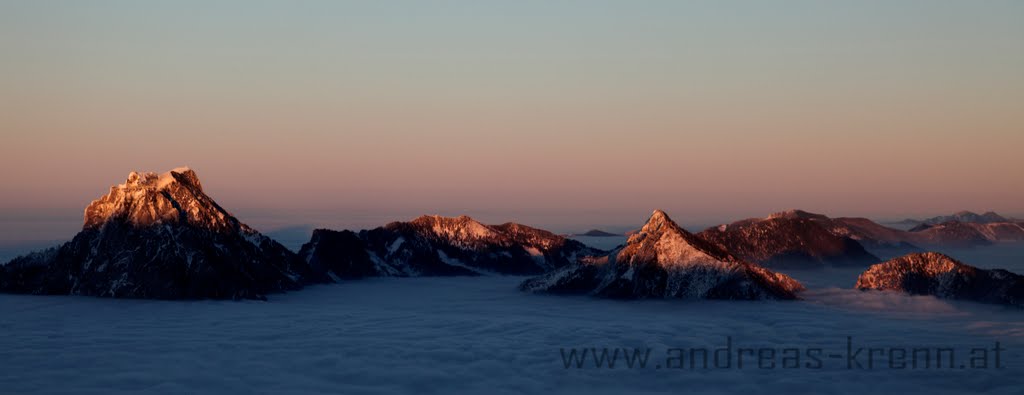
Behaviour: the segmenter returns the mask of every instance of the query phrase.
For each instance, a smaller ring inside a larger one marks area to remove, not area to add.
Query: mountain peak
[[[944,254],[935,252],[925,252],[921,253],[914,253],[895,258],[879,264],[873,265],[859,276],[855,289],[898,289],[902,286],[906,276],[915,274],[930,277],[935,277],[945,273],[957,271],[968,267],[964,264]]]
[[[778,212],[769,215],[766,219],[770,220],[779,218],[792,219],[827,219],[828,217],[824,215],[820,214],[813,213],[806,211],[798,209],[792,209],[784,211]]]
[[[740,260],[716,246],[682,229],[661,210],[655,210],[645,225],[629,238],[626,245],[606,257],[587,257],[575,264],[524,282],[519,289],[538,292],[583,293],[618,298],[645,298],[649,297],[727,299],[796,299],[796,293],[804,288],[801,284],[789,277]]]
[[[160,190],[166,189],[170,185],[174,183],[179,183],[195,187],[201,189],[198,177],[194,171],[188,167],[179,167],[163,173],[132,171],[128,176],[125,183],[118,185],[118,188],[127,189],[140,188]]]
[[[91,203],[84,211],[84,228],[98,228],[109,222],[125,223],[138,227],[160,224],[175,224],[182,223],[222,231],[237,230],[241,224],[203,192],[198,176],[191,168],[179,167],[163,173],[133,171],[129,174],[125,183],[111,187],[107,194]]]
[[[727,254],[680,227],[664,212],[660,210],[655,210],[651,217],[643,227],[629,238],[626,245],[619,253],[616,259],[623,262],[656,262],[661,265],[685,265],[697,262],[710,262],[722,259],[731,259]]]
[[[641,229],[640,232],[652,233],[660,231],[665,228],[678,228],[678,226],[663,210],[654,210],[649,219]]]
[[[755,218],[743,220],[707,229],[696,236],[741,259],[771,267],[818,267],[828,264],[842,265],[875,263],[880,260],[870,253],[854,238],[857,234],[847,222],[797,210],[773,214],[765,218]]]
[[[941,253],[928,252],[911,254],[900,257],[872,266],[858,277],[855,288],[862,290],[883,290],[900,291],[917,295],[931,295],[941,298],[973,300],[978,302],[1014,305],[1024,307],[1024,276],[1001,269],[982,269],[968,265]]]
[[[306,283],[330,281],[327,276],[313,270],[285,247],[238,221],[202,191],[195,172],[187,168],[178,168],[161,174],[149,172],[131,172],[123,184],[115,185],[103,196],[95,200],[85,209],[83,229],[70,241],[44,254],[32,254],[0,268],[0,290],[13,292],[166,299],[223,298],[264,298],[267,293],[297,289]]]
[[[437,215],[423,215],[411,221],[411,224],[429,229],[437,236],[447,237],[461,240],[485,238],[493,236],[497,233],[489,226],[485,225],[466,215],[461,215],[457,217],[448,217]]]

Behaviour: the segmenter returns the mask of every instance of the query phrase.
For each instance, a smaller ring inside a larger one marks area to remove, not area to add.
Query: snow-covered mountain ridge
[[[485,225],[467,216],[447,217],[433,215],[419,217],[408,222],[392,222],[382,227],[358,232],[321,229],[315,231],[310,242],[303,246],[299,253],[310,265],[340,278],[351,278],[371,276],[425,276],[503,274],[538,274],[574,263],[580,258],[605,253],[574,240],[543,230],[515,223]]]
[[[740,260],[727,252],[681,228],[661,210],[656,210],[640,231],[632,235],[626,245],[604,257],[586,259],[578,263],[526,281],[520,287],[523,291],[563,294],[585,294],[603,297],[631,299],[638,298],[729,299],[796,299],[798,292],[804,289],[799,282],[783,274],[773,272],[755,264]]]

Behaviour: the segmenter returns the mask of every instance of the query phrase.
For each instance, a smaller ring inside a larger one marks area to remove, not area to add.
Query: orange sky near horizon
[[[1024,45],[1024,2],[790,2],[776,5],[709,2],[475,2],[470,5],[406,3],[404,8],[341,2],[274,4],[141,3],[104,1],[85,3],[0,2],[0,130],[0,213],[84,207],[134,170],[162,172],[186,164],[197,171],[209,193],[228,209],[373,213],[478,213],[496,221],[552,216],[568,223],[585,223],[603,215],[616,224],[660,208],[689,222],[737,219],[796,207],[832,215],[881,217],[930,216],[964,209],[1024,215]]]

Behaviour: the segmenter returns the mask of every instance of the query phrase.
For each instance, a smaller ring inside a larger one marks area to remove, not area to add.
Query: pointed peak
[[[723,251],[687,231],[674,222],[664,211],[655,210],[648,222],[637,232],[630,236],[625,246],[616,257],[617,261],[634,263],[641,262],[655,262],[662,265],[684,265],[696,262],[706,262],[732,260],[733,258]]]
[[[668,229],[682,230],[663,210],[654,210],[651,216],[645,224],[640,230],[640,233],[657,233]]]
[[[658,221],[670,220],[670,219],[667,214],[663,211],[659,209],[655,209],[652,213],[650,219],[651,220],[660,220]]]
[[[645,225],[645,227],[649,225],[660,226],[666,223],[674,223],[670,217],[664,211],[660,210],[654,210]]]

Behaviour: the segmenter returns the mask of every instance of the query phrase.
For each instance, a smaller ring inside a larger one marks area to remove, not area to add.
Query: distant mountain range
[[[961,211],[951,215],[937,216],[921,220],[908,218],[893,224],[903,225],[911,227],[921,225],[934,225],[954,221],[963,223],[982,224],[1017,222],[1024,222],[1024,220],[1016,219],[1002,216],[994,212],[990,211],[980,214],[969,211]]]
[[[765,218],[754,218],[712,228],[700,233],[726,246],[741,252],[751,250],[760,255],[750,257],[755,260],[762,261],[787,252],[783,247],[788,243],[800,244],[795,238],[813,238],[816,242],[802,245],[809,256],[822,256],[821,262],[828,262],[821,250],[830,245],[829,251],[837,251],[838,245],[834,240],[829,244],[821,231],[806,224],[799,228],[797,224],[803,222],[815,223],[830,234],[855,240],[868,251],[879,256],[894,256],[938,246],[945,247],[971,247],[988,245],[995,242],[1024,240],[1024,223],[1005,222],[971,223],[949,221],[934,225],[923,225],[911,230],[903,230],[887,227],[865,218],[849,217],[834,218],[800,210],[790,210],[770,215]],[[849,260],[856,261],[857,247],[851,247]],[[788,229],[780,231],[771,228],[787,222]],[[735,233],[746,233],[746,237],[736,237]],[[833,258],[841,261],[846,258]],[[797,232],[800,228],[804,233]]]
[[[770,271],[756,264],[744,261],[681,228],[662,211],[655,211],[641,230],[630,237],[626,245],[615,250],[606,256],[588,258],[577,263],[524,282],[520,287],[524,291],[560,294],[585,294],[603,297],[628,299],[649,298],[720,299],[795,299],[803,287],[799,282],[785,275]]]
[[[936,247],[970,247],[983,246],[998,242],[1024,240],[1024,223],[1008,222],[995,222],[975,223],[948,221],[933,225],[922,224],[910,230],[903,230],[887,227],[866,218],[848,217],[833,218],[820,214],[799,210],[790,210],[771,214],[762,218],[752,218],[712,227],[700,232],[698,236],[743,259],[774,268],[811,268],[829,265],[865,265],[880,262],[880,257],[892,257]],[[987,213],[979,216],[962,215],[959,217],[994,220],[1001,218]]]
[[[955,219],[930,219],[907,231],[886,227],[865,218],[833,218],[796,209],[716,226],[693,235],[680,227],[663,212],[656,210],[642,228],[631,233],[626,243],[608,252],[548,231],[514,223],[487,226],[469,217],[422,216],[407,222],[393,222],[377,228],[360,231],[317,229],[297,254],[241,222],[205,194],[196,172],[185,167],[160,174],[132,172],[124,182],[86,207],[82,230],[70,241],[50,249],[19,257],[0,266],[0,292],[164,299],[262,299],[270,293],[301,289],[305,285],[369,277],[532,275],[522,286],[523,290],[554,293],[579,293],[618,298],[794,299],[802,286],[790,277],[765,269],[816,268],[831,265],[868,266],[886,258],[937,246],[979,246],[999,241],[1024,240],[1024,224],[995,214],[956,213]],[[607,237],[619,235],[592,229],[584,236]]]
[[[370,276],[433,276],[498,274],[535,275],[576,262],[580,257],[605,253],[580,242],[520,224],[484,225],[468,217],[424,216],[409,222],[396,222],[362,232],[315,230],[312,239],[296,254],[237,220],[205,193],[195,172],[184,167],[161,174],[132,172],[125,183],[112,187],[109,193],[87,206],[83,229],[72,241],[48,250],[19,257],[0,267],[0,292],[86,295],[133,298],[184,299],[211,298],[218,299],[265,298],[265,294],[300,289],[303,285]]]

